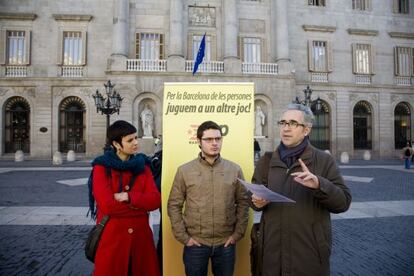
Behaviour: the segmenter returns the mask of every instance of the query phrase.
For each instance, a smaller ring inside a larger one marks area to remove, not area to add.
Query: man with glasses
[[[221,157],[220,153],[223,141],[221,127],[212,121],[206,121],[197,128],[197,140],[201,151],[197,158],[179,167],[176,173],[168,201],[168,214],[170,218],[173,232],[176,239],[184,245],[183,259],[187,276],[206,276],[208,271],[208,263],[211,258],[213,275],[221,276],[233,276],[235,260],[235,243],[242,238],[245,232],[248,220],[248,213],[249,201],[245,188],[238,182],[237,178],[243,179],[243,174],[240,166]]]
[[[339,213],[344,212],[349,208],[351,201],[351,195],[349,190],[346,186],[334,159],[328,154],[313,147],[309,142],[309,135],[312,127],[313,115],[309,107],[299,104],[290,104],[278,123],[281,143],[271,157],[267,154],[260,159],[255,170],[252,182],[258,184],[264,184],[271,190],[293,199],[296,203],[279,203],[269,202],[252,194],[252,208],[258,211],[262,211],[261,224],[262,233],[259,243],[260,251],[262,256],[256,260],[255,275],[271,276],[280,275],[330,275],[329,261],[332,242],[330,213]]]

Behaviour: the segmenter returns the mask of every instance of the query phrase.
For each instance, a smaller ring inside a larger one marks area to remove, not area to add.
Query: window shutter
[[[87,33],[86,31],[82,31],[81,33],[82,45],[82,60],[81,65],[86,65],[87,57]]]
[[[399,11],[399,0],[393,0],[393,11],[394,13],[398,13]]]
[[[163,51],[165,51],[164,42],[165,41],[164,38],[164,34],[159,34],[160,41],[159,42],[159,48],[160,46],[159,52],[160,56],[159,57],[160,60],[163,60],[165,56],[165,52]]]
[[[372,11],[372,0],[365,0],[366,10],[368,11]]]
[[[140,40],[141,36],[140,38],[140,33],[136,33],[136,44],[135,42],[136,47],[135,51],[136,55],[135,59],[136,57],[136,59],[140,59]]]
[[[244,61],[244,52],[243,37],[239,36],[238,39],[238,55],[241,61]]]
[[[266,40],[263,38],[260,39],[261,47],[261,58],[260,62],[262,63],[266,63]]]
[[[370,59],[369,63],[370,62],[369,66],[370,68],[370,72],[368,72],[372,75],[376,74],[375,73],[375,69],[376,55],[375,47],[372,45],[371,44],[369,48],[370,50]]]
[[[190,60],[194,60],[193,51],[193,33],[188,33],[187,46],[187,59]]]
[[[410,49],[412,50],[411,53],[411,73],[413,77],[414,75],[414,48]]]
[[[313,61],[314,61],[313,52],[313,42],[312,40],[308,40],[308,70],[311,72],[315,71],[315,65]]]
[[[63,63],[63,31],[59,29],[58,34],[57,52],[57,63],[58,65],[62,65]]]
[[[408,49],[409,61],[408,76],[411,75],[411,76],[414,75],[413,72],[413,60],[414,62],[413,57],[413,49]]]
[[[355,74],[359,73],[357,72],[357,68],[356,51],[357,45],[358,44],[354,43],[352,45],[351,55],[352,53],[352,69],[354,74]]]
[[[24,63],[25,65],[29,65],[30,64],[31,50],[31,31],[26,29],[25,32],[25,47],[24,51],[25,56],[24,59]]]
[[[328,41],[327,42],[327,50],[326,48],[327,54],[327,70],[328,72],[332,72],[333,70],[333,55],[332,46],[332,42]]]
[[[400,76],[399,67],[399,61],[400,63],[398,55],[399,53],[399,47],[394,47],[394,72],[395,76]]]
[[[213,34],[211,35],[210,36],[210,40],[211,54],[210,52],[211,57],[211,61],[216,61],[217,59],[217,51],[216,40],[216,36],[217,35]]]
[[[6,62],[6,55],[7,55],[6,51],[7,47],[6,48],[7,35],[7,31],[5,30],[0,30],[0,64],[5,64]]]

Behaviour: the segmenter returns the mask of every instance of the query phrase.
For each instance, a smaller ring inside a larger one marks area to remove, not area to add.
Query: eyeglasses
[[[208,143],[212,143],[214,141],[218,143],[222,141],[222,137],[204,137],[206,138],[202,138],[200,139]]]
[[[305,127],[307,125],[303,124],[302,124],[294,120],[287,121],[283,120],[277,122],[279,126],[280,127],[284,127],[288,126],[290,128],[297,128],[299,126]]]

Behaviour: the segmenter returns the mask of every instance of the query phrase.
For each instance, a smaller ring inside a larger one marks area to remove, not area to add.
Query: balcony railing
[[[328,81],[328,73],[313,73],[315,72],[311,73],[311,82],[327,83]]]
[[[127,71],[133,71],[154,72],[162,72],[166,71],[166,60],[157,60],[137,59],[127,59]]]
[[[409,86],[413,85],[414,81],[413,83],[414,78],[413,80],[411,77],[396,77],[394,78],[395,82],[396,85],[405,86]]]
[[[62,66],[61,69],[61,76],[64,77],[83,77],[84,75],[84,67],[82,66]]]
[[[222,61],[203,61],[198,67],[198,72],[209,73],[224,73],[224,62]],[[185,65],[186,72],[192,72],[193,70],[194,65],[195,61],[193,60],[186,60]]]
[[[355,75],[355,83],[358,84],[363,84],[368,85],[366,84],[371,84],[372,80],[371,79],[371,75]]]
[[[5,71],[5,76],[10,77],[26,77],[27,75],[27,66],[6,66]]]
[[[274,63],[253,63],[243,62],[242,65],[242,73],[247,74],[260,74],[273,75],[277,75],[278,73],[278,65]]]

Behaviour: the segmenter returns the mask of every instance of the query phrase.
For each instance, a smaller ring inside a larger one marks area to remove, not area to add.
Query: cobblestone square
[[[29,162],[24,165],[15,166],[11,163],[2,162],[0,169],[0,275],[91,275],[94,266],[84,257],[83,248],[85,239],[92,223],[86,216],[87,206],[87,188],[85,184],[89,173],[87,162],[79,162],[70,167],[66,165],[52,168],[46,163]],[[371,161],[339,166],[352,193],[353,199],[350,210],[344,214],[332,215],[333,247],[331,258],[331,275],[414,275],[414,169],[404,170],[398,160],[385,162]],[[158,232],[158,217],[156,213],[152,217],[155,240]],[[260,214],[255,214],[256,221]]]

